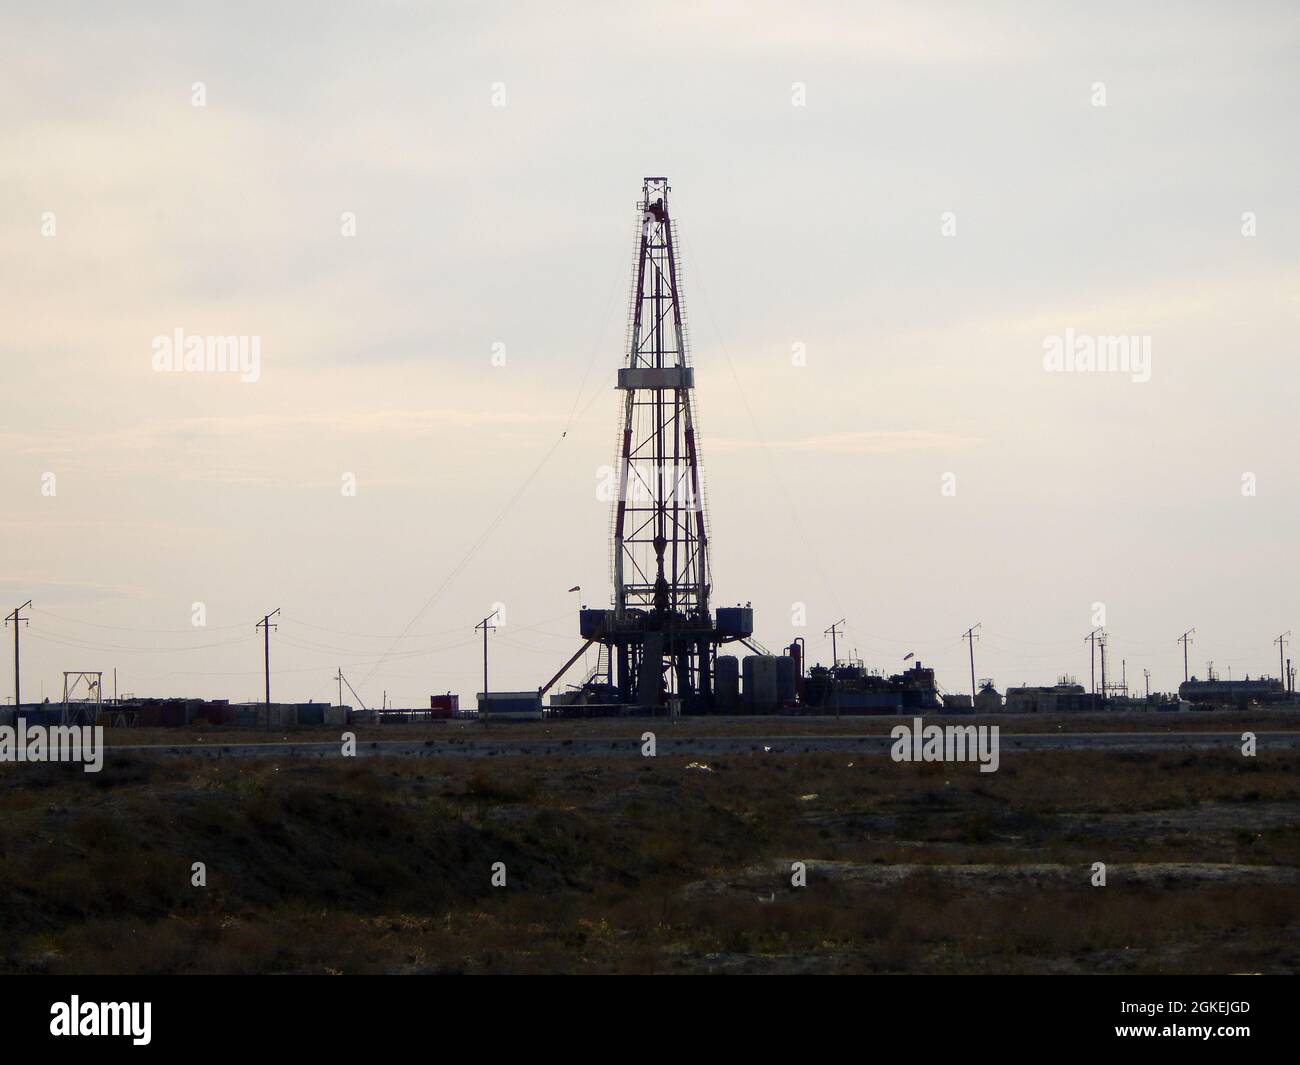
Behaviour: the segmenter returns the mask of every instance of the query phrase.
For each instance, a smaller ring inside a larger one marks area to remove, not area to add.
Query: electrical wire
[[[235,639],[182,647],[136,647],[88,642],[67,637],[62,634],[52,633],[47,630],[27,632],[28,638],[99,651],[113,651],[129,653],[152,654],[178,653],[240,644],[256,639],[256,635],[252,633]]]
[[[41,614],[67,623],[120,631],[160,634],[170,634],[189,633],[195,631],[196,627],[173,629],[157,629],[128,626],[112,625],[80,619],[72,618],[35,606],[27,608],[32,614]],[[245,627],[242,623],[217,626],[201,626],[207,631],[222,631]]]

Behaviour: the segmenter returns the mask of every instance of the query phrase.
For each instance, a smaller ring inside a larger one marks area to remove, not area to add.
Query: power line
[[[392,640],[415,639],[444,635],[448,633],[462,631],[460,626],[428,632],[400,634],[396,635],[388,633],[368,633],[337,629],[308,622],[295,616],[281,614],[282,622],[333,634],[365,639],[383,639]]]
[[[554,453],[565,437],[561,436],[556,439],[537,464],[508,500],[496,517],[432,594],[403,630],[403,637],[415,625],[467,565],[491,536]],[[392,653],[396,645],[396,641],[380,659],[362,681],[363,685],[371,679],[380,666]]]
[[[770,477],[784,498],[794,498],[779,471],[758,419],[754,413],[727,346],[719,330],[702,282],[692,279],[698,305],[703,307],[736,386],[736,393],[739,397],[752,426],[761,451],[768,465]],[[811,559],[826,592],[837,611],[843,608],[822,564],[822,552],[816,550],[802,521],[798,507],[785,507],[784,511],[789,518],[805,548],[805,557]],[[688,240],[683,235],[681,242],[684,267],[687,259],[691,262],[690,273],[703,276],[703,271],[695,271],[693,264],[698,258]]]
[[[91,650],[146,654],[163,654],[231,646],[247,642],[249,636],[244,636],[233,639],[183,647],[147,647],[116,645],[80,640],[61,633],[53,633],[43,630],[38,633],[30,633],[31,638]]]
[[[130,626],[113,625],[69,617],[41,608],[32,608],[34,613],[72,624],[121,631],[157,634],[176,634],[193,632],[193,628],[176,628],[160,629]],[[237,623],[229,625],[213,626],[203,626],[210,631],[221,631],[239,628],[243,628],[245,623]]]
[[[296,649],[315,654],[331,654],[342,655],[361,660],[353,664],[360,666],[390,659],[403,660],[416,658],[458,648],[474,641],[474,637],[436,646],[393,652],[385,656],[372,651],[350,651],[337,648],[326,648],[320,646],[300,643],[290,636],[281,636],[281,642]]]

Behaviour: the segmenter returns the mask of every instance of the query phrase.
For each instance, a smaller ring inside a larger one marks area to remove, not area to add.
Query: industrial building
[[[13,724],[19,716],[32,725],[102,725],[112,727],[154,727],[217,726],[280,728],[315,725],[343,725],[352,719],[352,708],[320,702],[290,703],[232,703],[228,700],[134,697],[114,700],[23,705],[16,714],[12,707],[0,710],[0,724]]]
[[[994,713],[1002,711],[1004,707],[1003,697],[997,690],[992,679],[985,679],[981,683],[974,700],[974,707],[977,713]]]
[[[1102,698],[1099,694],[1089,693],[1079,684],[1064,679],[1051,686],[1029,686],[1007,687],[1006,692],[1005,711],[1017,713],[1052,713],[1097,710],[1102,709]]]
[[[1247,678],[1240,680],[1222,680],[1216,677],[1206,680],[1199,680],[1193,676],[1179,686],[1178,694],[1181,700],[1191,704],[1201,706],[1209,704],[1244,707],[1253,703],[1266,704],[1276,704],[1294,701],[1294,693],[1286,691],[1280,680],[1264,676],[1255,679]]]
[[[861,661],[850,661],[829,667],[813,666],[804,685],[803,709],[809,712],[853,714],[883,714],[909,712],[939,711],[945,708],[936,690],[934,671],[918,661],[903,673],[887,676],[867,670]]]

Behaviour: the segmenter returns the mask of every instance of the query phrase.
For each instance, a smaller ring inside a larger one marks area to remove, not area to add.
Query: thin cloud
[[[878,430],[874,431],[853,431],[825,434],[802,438],[763,442],[751,439],[725,438],[710,438],[709,449],[721,451],[737,451],[764,447],[784,451],[813,452],[827,454],[896,454],[918,452],[949,452],[969,449],[981,443],[980,438],[960,434],[921,430],[905,430],[897,431]]]

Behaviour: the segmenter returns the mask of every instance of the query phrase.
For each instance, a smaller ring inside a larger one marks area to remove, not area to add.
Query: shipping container
[[[50,707],[23,707],[17,716],[25,720],[29,727],[39,725],[44,727],[55,726],[62,724],[63,710],[61,704],[57,709]]]
[[[747,638],[753,634],[753,609],[749,607],[719,607],[716,612],[716,629],[720,635],[736,638]]]
[[[448,693],[443,695],[430,695],[430,706],[433,717],[451,717],[459,710],[459,698],[457,694]]]
[[[274,729],[286,729],[294,727],[297,722],[297,707],[291,704],[270,704],[270,707],[264,704],[257,707],[257,723],[258,727]]]
[[[536,689],[522,692],[493,692],[484,697],[483,693],[478,693],[477,698],[479,711],[491,717],[508,717],[526,719],[539,719],[543,716],[540,696]]]
[[[299,704],[296,709],[297,713],[297,725],[324,725],[325,704],[317,703]]]
[[[157,708],[159,712],[161,725],[169,727],[180,726],[187,724],[187,708],[184,702],[177,701],[168,701],[158,704]]]
[[[199,724],[224,725],[233,724],[235,720],[234,712],[230,706],[224,703],[191,703],[187,705],[186,714],[189,724]]]

